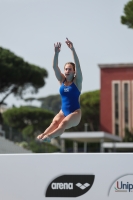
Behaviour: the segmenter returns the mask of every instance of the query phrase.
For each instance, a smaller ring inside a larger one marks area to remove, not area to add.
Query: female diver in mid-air
[[[58,43],[54,44],[54,48],[55,52],[53,60],[53,67],[56,77],[58,80],[60,84],[60,93],[62,104],[61,109],[57,115],[54,118],[52,122],[48,128],[41,134],[37,136],[37,140],[43,141],[46,142],[50,142],[52,138],[54,138],[62,134],[65,130],[78,125],[81,119],[81,112],[79,100],[82,87],[82,74],[79,61],[72,42],[68,40],[68,37],[66,41],[67,46],[71,49],[74,60],[74,63],[70,62],[66,63],[64,67],[64,74],[62,74],[58,66],[58,56],[61,49],[61,43]]]

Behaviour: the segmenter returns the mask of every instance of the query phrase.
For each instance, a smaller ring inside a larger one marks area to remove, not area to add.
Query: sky
[[[100,70],[98,66],[99,64],[128,63],[133,63],[133,30],[124,25],[121,24],[120,18],[123,14],[124,6],[129,0],[59,0],[0,0],[0,46],[13,52],[17,55],[21,57],[26,61],[30,63],[46,69],[48,72],[48,77],[46,80],[46,85],[40,89],[38,93],[33,95],[29,93],[24,96],[24,98],[33,97],[37,98],[55,94],[59,94],[59,84],[52,68],[52,61],[54,53],[54,43],[61,42],[62,46],[59,58],[59,66],[62,72],[65,63],[69,61],[73,61],[71,50],[67,46],[65,43],[66,37],[72,42],[79,58],[83,75],[82,93],[95,90],[100,89]],[[40,102],[36,101],[30,102],[27,103],[11,95],[5,100],[9,107],[13,105],[19,106],[29,104],[40,106]],[[1,94],[0,99],[4,96]]]

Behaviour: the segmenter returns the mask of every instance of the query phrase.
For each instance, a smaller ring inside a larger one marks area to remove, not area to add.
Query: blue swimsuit
[[[64,81],[61,86],[59,90],[60,92],[62,104],[62,107],[61,108],[64,114],[64,116],[66,116],[78,109],[80,108],[79,100],[80,92],[74,83],[70,84],[72,85],[66,86],[64,84],[65,81]]]

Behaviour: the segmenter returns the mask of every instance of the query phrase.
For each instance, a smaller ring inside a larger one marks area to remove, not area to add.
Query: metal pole
[[[85,123],[84,126],[84,131],[87,132],[88,130],[88,123]]]
[[[65,140],[63,139],[61,139],[61,152],[65,152]]]
[[[104,152],[104,146],[103,148],[104,139],[101,139],[100,142],[100,152]]]
[[[73,150],[75,153],[78,152],[78,144],[75,140],[73,143]]]
[[[84,152],[87,152],[87,142],[84,142]]]
[[[84,131],[87,132],[88,130],[88,123],[85,123],[84,126]],[[87,152],[87,142],[84,142],[84,152]]]
[[[12,127],[10,127],[9,130],[9,139],[12,140]]]

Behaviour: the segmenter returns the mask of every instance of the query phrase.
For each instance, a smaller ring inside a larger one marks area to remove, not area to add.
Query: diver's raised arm
[[[67,38],[66,42],[67,46],[71,49],[75,64],[76,70],[76,78],[78,82],[82,82],[83,76],[82,78],[82,73],[79,60],[75,50],[73,44],[70,40],[69,41],[67,37],[66,40]]]
[[[58,58],[61,48],[61,43],[59,42],[60,43],[56,42],[58,43],[54,44],[54,52],[55,50],[54,54],[53,63],[53,68],[57,79],[61,84],[62,80],[63,82],[64,76],[61,72],[58,66]]]

